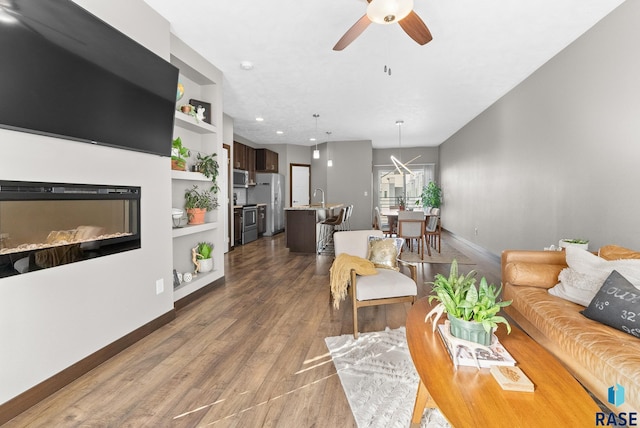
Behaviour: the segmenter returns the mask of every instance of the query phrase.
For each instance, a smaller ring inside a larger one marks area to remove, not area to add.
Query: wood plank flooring
[[[285,246],[284,233],[239,247],[225,256],[226,282],[199,300],[179,310],[175,320],[146,337],[92,371],[7,423],[7,427],[336,427],[356,427],[352,414],[324,342],[324,337],[352,333],[351,311],[348,299],[337,311],[329,303],[329,271],[333,257],[289,253]],[[404,325],[409,303],[359,309],[360,332],[383,330],[387,326],[394,328]],[[500,284],[500,266],[497,260],[467,246],[462,242],[444,233],[443,239],[472,258],[477,264],[460,266],[464,272],[474,268],[491,282]],[[424,282],[431,280],[436,272],[448,273],[449,264],[425,264],[419,271],[419,297],[426,296],[430,289]]]

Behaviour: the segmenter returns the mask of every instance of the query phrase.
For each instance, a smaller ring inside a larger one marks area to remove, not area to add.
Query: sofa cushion
[[[640,259],[640,252],[635,251],[630,249],[615,245],[608,245],[600,248],[598,255],[602,258],[606,260],[636,259]]]
[[[626,388],[625,397],[627,402],[633,406],[640,404],[640,340],[635,340],[625,333],[587,318],[579,313],[584,307],[551,295],[542,288],[506,286],[504,298],[513,300],[513,304],[504,309],[517,311],[541,333],[552,346],[558,350],[560,359],[572,367],[579,366],[595,376],[605,385],[621,384]]]
[[[399,238],[383,238],[375,236],[370,236],[368,239],[368,253],[367,258],[373,263],[376,268],[391,269],[399,272],[398,264],[397,260],[403,244],[403,239]]]
[[[513,285],[524,286],[530,286],[544,288],[549,288],[555,286],[558,282],[558,275],[565,266],[561,265],[519,262],[515,263],[508,263],[505,268],[505,276],[507,277],[502,279]]]
[[[356,299],[360,301],[403,296],[417,295],[417,286],[412,278],[400,272],[388,269],[378,269],[378,275],[366,276],[358,277],[356,289]]]
[[[617,270],[627,278],[633,285],[640,286],[640,260],[629,259],[608,261],[580,248],[570,246],[565,249],[568,268],[562,270],[559,276],[560,282],[554,287],[549,289],[549,293],[555,296],[563,298],[586,307],[591,301],[606,279],[613,270]]]
[[[630,334],[636,337],[640,338],[640,290],[637,289],[619,273],[614,270],[605,281],[587,308],[581,312],[586,317]]]

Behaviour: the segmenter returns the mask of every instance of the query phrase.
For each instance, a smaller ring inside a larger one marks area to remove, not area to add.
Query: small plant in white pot
[[[568,246],[573,246],[586,250],[588,250],[589,240],[583,239],[570,239],[566,238],[560,240],[559,243],[560,248],[565,248]]]
[[[492,334],[500,322],[505,325],[509,334],[511,330],[510,325],[506,319],[498,314],[501,309],[511,304],[511,301],[497,301],[500,295],[501,288],[496,288],[494,284],[489,285],[484,277],[480,281],[479,287],[476,287],[475,271],[471,271],[466,275],[458,275],[458,261],[454,259],[451,265],[449,277],[440,274],[436,275],[434,281],[430,283],[432,287],[432,294],[429,298],[429,302],[435,300],[440,303],[427,316],[426,321],[433,313],[437,314],[434,325],[441,314],[446,312],[451,325],[451,334],[456,337],[486,346],[490,346]]]
[[[199,272],[208,272],[213,270],[213,256],[212,252],[215,244],[208,242],[200,242],[197,247],[196,256],[199,262]]]

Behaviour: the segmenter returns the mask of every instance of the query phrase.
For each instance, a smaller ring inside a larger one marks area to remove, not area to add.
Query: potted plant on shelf
[[[213,270],[213,263],[212,252],[215,244],[208,242],[200,242],[196,248],[196,256],[199,262],[199,266],[198,271],[202,273],[207,272]]]
[[[197,224],[204,224],[204,217],[206,212],[218,207],[218,200],[207,190],[200,191],[197,185],[194,185],[193,187],[185,191],[185,208],[189,219],[188,223],[192,225]]]
[[[217,178],[219,174],[219,165],[216,159],[218,153],[213,153],[209,155],[202,155],[201,153],[197,153],[197,161],[194,170],[201,173],[212,180],[212,185],[210,189],[213,193],[217,193],[219,189],[217,182]]]
[[[490,346],[492,334],[500,322],[505,325],[509,334],[511,330],[510,325],[506,319],[498,314],[501,308],[511,305],[511,301],[498,301],[502,287],[496,289],[495,284],[488,285],[486,279],[482,278],[478,287],[476,287],[476,271],[473,270],[466,275],[458,275],[458,261],[454,259],[451,265],[449,277],[437,273],[434,281],[430,283],[432,287],[432,294],[429,298],[429,302],[435,300],[439,302],[435,309],[427,315],[427,319],[436,314],[435,324],[442,313],[446,313],[451,325],[451,334],[456,337],[486,346]]]
[[[416,201],[416,204],[421,204],[425,208],[429,207],[434,208],[439,208],[441,205],[441,199],[442,189],[433,181],[429,181],[428,185],[424,186],[422,192],[418,201]]]
[[[178,137],[172,141],[171,164],[172,170],[186,171],[186,158],[190,156],[190,150],[182,144],[181,138]]]

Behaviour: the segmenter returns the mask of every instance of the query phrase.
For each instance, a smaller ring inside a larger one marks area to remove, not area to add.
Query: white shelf
[[[182,127],[196,133],[203,134],[213,134],[217,132],[217,127],[202,121],[197,121],[194,117],[176,110],[175,113],[175,125]]]
[[[175,170],[171,170],[171,178],[175,180],[201,181],[211,181],[211,179],[206,177],[202,173],[198,172],[183,171]]]
[[[183,282],[177,287],[173,289],[174,293],[174,302],[188,295],[209,284],[217,279],[221,277],[220,273],[216,268],[213,271],[205,273],[199,273],[190,283]]]
[[[209,222],[211,223],[206,223],[198,225],[187,225],[183,227],[179,228],[172,228],[172,234],[173,238],[190,235],[206,231],[213,230],[218,228],[218,222]]]

